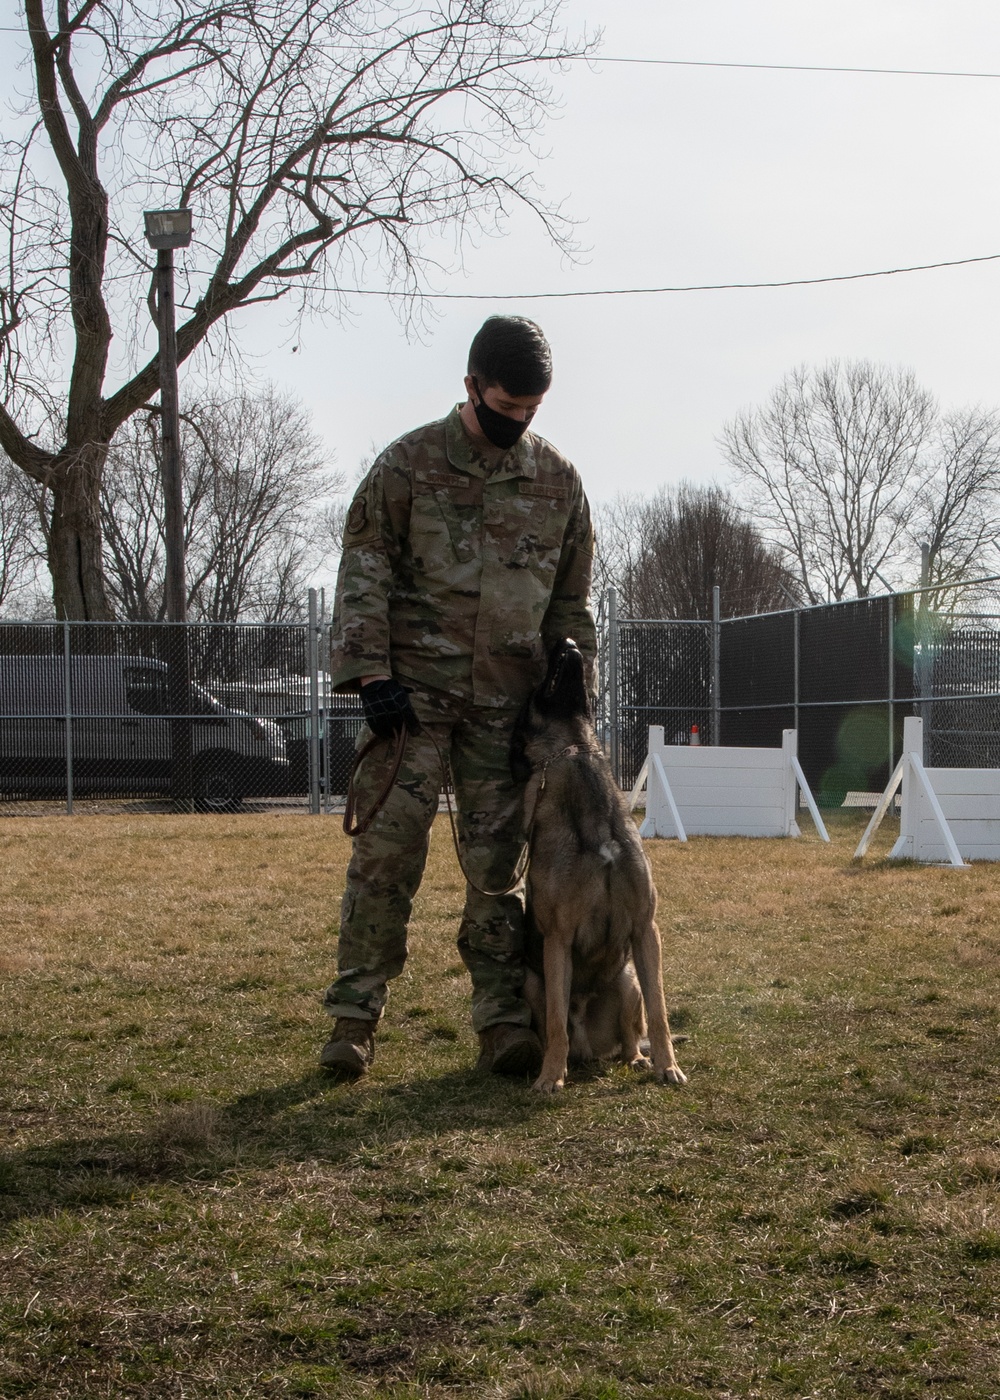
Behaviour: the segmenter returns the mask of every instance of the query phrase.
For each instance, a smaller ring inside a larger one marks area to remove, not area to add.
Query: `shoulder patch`
[[[363,495],[359,495],[353,501],[349,509],[346,520],[346,534],[351,535],[359,535],[363,533],[368,523],[368,509],[367,498]]]
[[[345,518],[343,540],[344,548],[370,544],[378,538],[381,528],[380,522],[381,512],[378,505],[381,485],[374,468],[356,493],[349,507]]]

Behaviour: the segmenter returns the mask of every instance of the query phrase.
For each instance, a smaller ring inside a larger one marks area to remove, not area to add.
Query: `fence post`
[[[888,735],[888,753],[889,773],[891,774],[895,766],[894,745],[894,662],[895,628],[895,592],[888,599],[888,664],[887,685]]]
[[[308,591],[308,660],[310,675],[310,718],[308,751],[310,814],[320,814],[320,746],[319,723],[319,654],[317,591],[311,587]]]
[[[800,630],[801,610],[797,607],[793,614],[793,701],[794,727],[797,734],[799,731],[800,697]]]
[[[919,602],[916,612],[916,634],[920,649],[919,681],[918,690],[920,698],[919,715],[923,723],[921,756],[923,763],[927,762],[931,730],[932,710],[930,699],[932,687],[932,665],[930,653],[930,633],[928,599],[930,547],[924,542],[921,546],[921,588]]]
[[[608,680],[609,746],[609,758],[615,782],[620,784],[619,704],[618,647],[617,590],[612,584],[607,591]]]
[[[322,809],[324,814],[330,814],[332,807],[331,782],[331,727],[328,660],[330,654],[329,627],[326,607],[325,588],[321,588],[319,596],[319,673],[322,681],[321,690],[322,779]]]
[[[608,644],[606,624],[607,593],[605,589],[600,595],[595,616],[597,640],[595,722],[602,744],[608,733],[607,690],[607,648]]]
[[[720,682],[721,672],[720,661],[721,639],[721,594],[719,585],[713,585],[712,594],[712,608],[713,612],[712,629],[712,699],[710,743],[714,746],[719,746],[721,742],[721,705]]]
[[[170,712],[171,758],[171,801],[176,812],[189,812],[194,808],[195,786],[193,755],[190,637],[187,622],[169,622],[166,626],[168,703]]]
[[[68,620],[64,620],[64,688],[65,734],[66,790],[66,810],[68,815],[73,815],[73,748],[72,725],[72,692],[70,668],[71,660],[71,644],[70,625]]]

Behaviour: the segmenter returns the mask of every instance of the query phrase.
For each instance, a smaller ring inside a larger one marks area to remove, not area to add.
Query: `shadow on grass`
[[[502,1080],[468,1071],[386,1085],[366,1081],[343,1086],[317,1070],[293,1082],[244,1094],[226,1104],[195,1103],[162,1109],[140,1133],[67,1138],[0,1157],[0,1221],[67,1210],[84,1210],[128,1202],[142,1186],[212,1180],[235,1170],[263,1170],[282,1163],[309,1160],[337,1164],[390,1149],[395,1143],[433,1137],[455,1130],[511,1127],[552,1109],[554,1103],[532,1092],[527,1082]]]

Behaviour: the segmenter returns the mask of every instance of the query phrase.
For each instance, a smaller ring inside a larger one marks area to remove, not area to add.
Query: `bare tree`
[[[928,545],[928,582],[933,583],[957,583],[997,570],[996,548],[1000,534],[1000,414],[973,407],[946,415],[935,425],[930,452],[933,473],[915,499],[907,530],[909,546],[917,558],[922,544]]]
[[[139,233],[143,207],[193,207],[197,240],[185,262],[190,287],[177,335],[182,362],[235,310],[297,294],[300,305],[340,304],[338,288],[364,278],[414,295],[436,234],[491,227],[517,202],[537,213],[552,236],[565,246],[564,225],[538,195],[522,164],[550,98],[544,66],[583,49],[568,47],[555,26],[560,0],[341,0],[230,0],[23,0],[35,92],[0,148],[4,187],[0,223],[4,244],[0,289],[0,448],[48,494],[47,548],[58,615],[101,620],[113,612],[103,572],[100,488],[111,438],[157,393],[159,364],[135,328],[152,264]],[[55,419],[47,412],[51,384],[59,389]]]
[[[618,585],[622,612],[633,617],[664,618],[711,618],[713,587],[718,585],[724,614],[731,616],[781,609],[800,601],[802,593],[774,547],[767,544],[730,495],[719,487],[683,483],[673,488],[663,488],[651,498],[620,496],[597,511],[599,579]]]
[[[623,581],[631,576],[642,546],[643,532],[643,514],[646,507],[646,498],[637,493],[619,493],[611,500],[598,503],[592,508],[595,533],[595,553],[593,571],[593,593],[599,597],[611,585],[616,586],[623,601]]]
[[[927,453],[937,413],[934,401],[908,371],[863,362],[831,362],[817,369],[798,368],[785,378],[762,408],[741,413],[724,431],[720,445],[743,485],[747,504],[765,534],[780,548],[811,603],[867,594],[884,586],[900,562],[900,541],[910,527],[916,505],[934,473]]]
[[[324,532],[325,498],[343,488],[342,476],[327,471],[322,448],[301,406],[269,389],[261,393],[203,399],[186,415],[182,430],[185,532],[188,566],[189,616],[200,621],[287,620],[300,615],[309,570],[321,563],[330,546]],[[157,478],[159,416],[154,413],[131,418],[113,441],[102,487],[102,514],[108,588],[119,615],[135,620],[162,620],[165,615],[163,517]]]
[[[117,616],[129,621],[163,621],[166,616],[164,585],[165,555],[164,528],[158,454],[160,449],[159,414],[152,411],[135,415],[122,425],[112,442],[102,476],[100,504],[105,580],[110,603]],[[186,467],[192,445],[189,421],[182,423],[182,462]],[[191,510],[185,509],[185,549],[190,547]]]
[[[0,609],[7,611],[13,606],[22,606],[33,590],[39,566],[44,558],[44,538],[40,525],[38,492],[32,489],[32,483],[0,451]]]

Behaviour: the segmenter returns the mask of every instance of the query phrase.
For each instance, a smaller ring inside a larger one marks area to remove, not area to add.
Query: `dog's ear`
[[[529,719],[530,701],[522,709],[515,724],[512,734],[509,755],[509,764],[511,775],[515,783],[520,784],[526,783],[531,775],[532,767],[526,755],[527,733]]]

